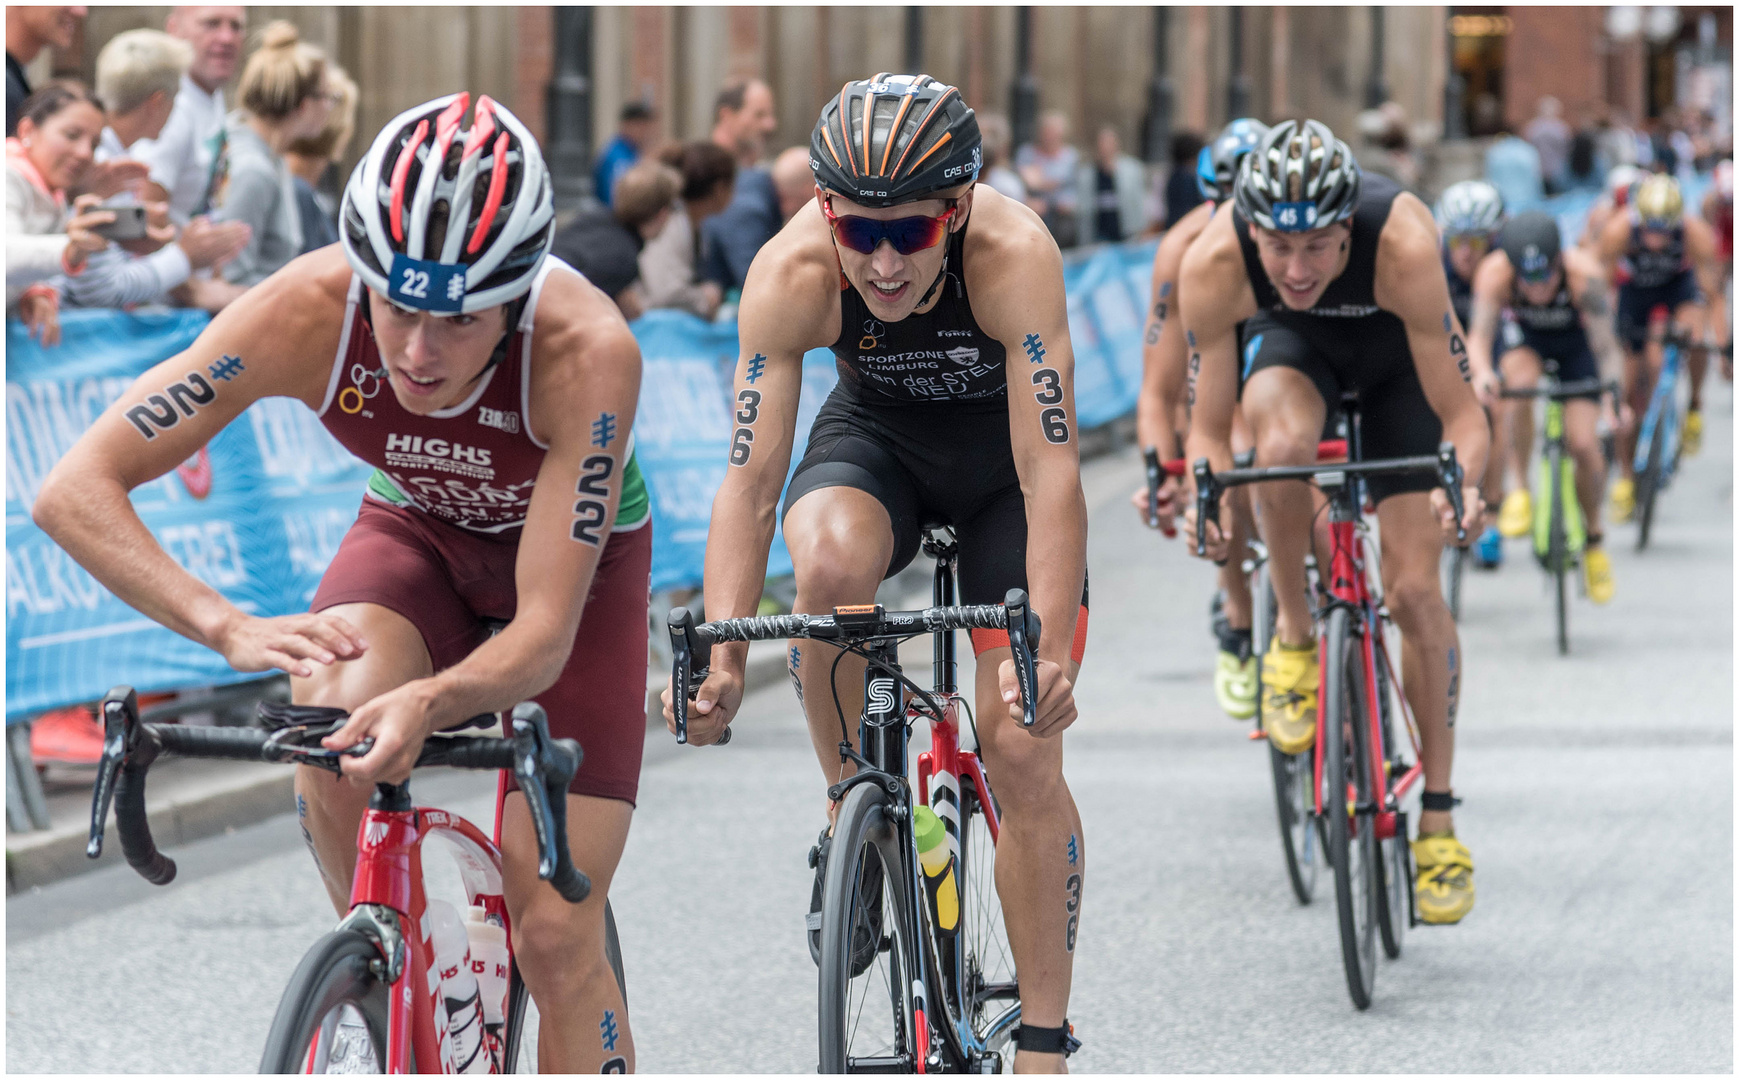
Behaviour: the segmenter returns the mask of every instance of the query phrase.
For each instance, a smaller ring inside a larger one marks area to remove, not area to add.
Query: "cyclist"
[[[1611,168],[1607,173],[1604,192],[1589,209],[1582,234],[1578,242],[1579,246],[1597,249],[1601,232],[1614,215],[1627,207],[1633,186],[1648,174],[1635,165],[1621,164]]]
[[[1077,717],[1073,686],[1085,642],[1085,514],[1072,395],[1072,358],[1058,249],[1038,217],[1024,205],[974,181],[982,162],[978,124],[957,89],[922,75],[881,75],[848,83],[821,111],[809,147],[818,194],[763,248],[750,269],[741,304],[735,448],[713,508],[705,572],[705,611],[714,619],[755,614],[791,453],[805,351],[826,346],[838,359],[840,382],[817,416],[783,505],[784,536],[795,567],[798,612],[873,601],[878,583],[913,560],[926,524],[950,523],[958,535],[961,603],[996,603],[1013,587],[1028,587],[1044,629],[1038,653],[1038,723],[1024,730],[1006,636],[974,630],[978,737],[1002,809],[998,883],[1023,1002],[1016,1068],[1063,1070],[1075,924],[1063,901],[1084,870],[1080,820],[1062,770],[1062,733]],[[864,664],[821,645],[803,642],[788,653],[817,757],[829,783],[849,774],[838,749],[847,718],[858,715]],[[741,706],[746,648],[729,645],[714,650],[711,673],[688,712],[691,742],[715,742]],[[820,885],[828,845],[825,830],[817,851],[809,947],[818,956]],[[665,716],[675,725],[668,686]]]
[[[1528,390],[1538,385],[1545,359],[1556,361],[1559,378],[1566,383],[1589,379],[1620,380],[1624,354],[1615,334],[1607,281],[1594,254],[1580,248],[1561,249],[1560,228],[1551,214],[1529,210],[1504,225],[1498,249],[1481,261],[1475,282],[1468,347],[1476,362],[1486,365],[1502,311],[1507,308],[1510,318],[1502,330],[1499,354],[1505,386]],[[1614,590],[1610,560],[1604,549],[1600,513],[1607,468],[1596,425],[1601,420],[1613,431],[1622,426],[1608,396],[1595,392],[1569,400],[1564,407],[1565,443],[1575,464],[1576,492],[1587,525],[1583,563],[1588,595],[1597,605],[1609,602]],[[1501,404],[1499,438],[1505,441],[1517,486],[1504,496],[1499,519],[1507,536],[1521,536],[1533,530],[1533,508],[1528,489],[1529,463],[1533,440],[1532,401],[1518,398]]]
[[[1661,359],[1658,350],[1650,349],[1645,370],[1643,353],[1650,337],[1649,325],[1654,309],[1664,306],[1673,325],[1694,340],[1703,340],[1709,328],[1709,299],[1721,292],[1720,266],[1712,230],[1706,222],[1686,215],[1678,181],[1668,174],[1652,174],[1638,183],[1632,194],[1629,213],[1616,214],[1602,227],[1596,250],[1610,278],[1622,263],[1626,274],[1618,290],[1617,321],[1621,338],[1628,350],[1626,383],[1632,408],[1640,415],[1646,406]],[[1702,428],[1701,390],[1708,357],[1702,348],[1690,348],[1685,357],[1691,396],[1681,432],[1683,453],[1694,454],[1699,446]],[[1628,521],[1634,512],[1634,462],[1636,431],[1632,428],[1619,431],[1618,446],[1622,477],[1612,485],[1613,520]]]
[[[1152,276],[1152,305],[1144,335],[1144,375],[1137,406],[1137,433],[1141,446],[1158,448],[1163,456],[1175,458],[1183,455],[1183,405],[1188,355],[1181,320],[1171,316],[1177,311],[1176,283],[1183,255],[1230,192],[1240,161],[1268,129],[1258,120],[1243,118],[1232,121],[1198,155],[1196,185],[1206,201],[1193,208],[1167,231],[1156,252]],[[1240,488],[1227,499],[1232,519],[1231,550],[1220,572],[1220,592],[1216,597],[1213,630],[1219,644],[1214,689],[1220,707],[1235,719],[1247,719],[1256,713],[1256,676],[1251,635],[1252,605],[1250,585],[1242,567],[1253,525],[1248,498]],[[1161,478],[1157,508],[1158,526],[1174,536],[1179,480],[1168,475]],[[1245,451],[1251,445],[1240,415],[1233,414],[1234,450]],[[1149,521],[1148,492],[1145,484],[1132,495],[1132,502],[1144,522]]]
[[[1245,160],[1233,188],[1235,214],[1217,215],[1186,255],[1182,271],[1185,327],[1196,339],[1190,362],[1196,397],[1186,456],[1207,457],[1216,470],[1231,465],[1230,416],[1240,399],[1262,466],[1312,464],[1322,429],[1346,390],[1361,395],[1363,449],[1368,458],[1434,453],[1442,438],[1453,441],[1470,478],[1482,475],[1489,428],[1468,382],[1472,372],[1444,279],[1437,232],[1428,207],[1384,177],[1361,175],[1349,149],[1323,123],[1308,121],[1278,124]],[[1426,784],[1415,854],[1419,909],[1428,922],[1456,922],[1474,901],[1471,856],[1453,833],[1451,780],[1454,719],[1463,672],[1455,625],[1440,592],[1439,565],[1444,533],[1457,526],[1447,500],[1425,477],[1369,481],[1380,525],[1385,601],[1403,635],[1403,684],[1421,731]],[[1315,738],[1319,673],[1304,575],[1304,555],[1311,536],[1312,498],[1303,484],[1264,484],[1256,493],[1279,607],[1275,639],[1262,664],[1263,727],[1282,753],[1297,754],[1311,746]],[[1482,517],[1478,489],[1468,485],[1462,527],[1473,532]],[[1223,557],[1225,541],[1211,528],[1209,556]]]
[[[1492,248],[1505,217],[1501,193],[1492,185],[1479,179],[1454,183],[1441,194],[1433,212],[1443,238],[1443,264],[1457,321],[1472,334],[1471,319],[1474,274],[1482,260]],[[1501,565],[1502,549],[1501,538],[1495,525],[1488,523],[1474,548],[1480,565],[1492,570]],[[1503,457],[1500,448],[1493,448],[1482,484],[1482,495],[1488,503],[1495,503],[1502,494]],[[1489,419],[1497,401],[1495,379],[1474,382]],[[1490,365],[1475,365],[1475,371],[1490,371]]]
[[[1712,299],[1725,310],[1732,275],[1734,236],[1733,198],[1734,188],[1734,168],[1732,158],[1716,162],[1710,184],[1702,203],[1702,218],[1712,228],[1722,272],[1722,288]],[[1721,315],[1713,319],[1717,342],[1723,346],[1722,360],[1725,378],[1732,379],[1732,358],[1731,327],[1727,312],[1723,310]]]
[[[221,653],[237,671],[287,670],[296,702],[345,708],[352,716],[325,744],[339,750],[372,736],[372,750],[343,764],[348,783],[304,766],[297,777],[297,808],[335,908],[347,909],[360,819],[375,782],[404,780],[427,734],[531,698],[545,706],[553,735],[579,738],[586,753],[568,799],[572,859],[595,883],[591,898],[576,907],[538,880],[535,836],[523,797],[509,798],[501,833],[515,957],[541,1012],[540,1066],[565,1071],[625,1071],[635,1060],[626,1012],[604,954],[604,901],[629,828],[642,754],[650,545],[647,500],[630,445],[640,374],[639,349],[610,299],[548,253],[553,231],[552,182],[535,139],[510,111],[481,96],[467,130],[468,92],[415,106],[387,124],[352,174],[342,199],[341,242],[296,259],[226,308],[187,350],[150,370],[109,408],[52,472],[34,509],[37,521],[108,589],[166,626]],[[331,435],[375,469],[361,507],[314,596],[308,615],[252,617],[180,567],[156,542],[131,508],[127,492],[185,461],[258,398],[289,396],[316,410]],[[511,620],[488,640],[483,619]]]

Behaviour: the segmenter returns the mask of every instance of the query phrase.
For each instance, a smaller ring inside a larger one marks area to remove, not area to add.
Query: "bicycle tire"
[[[917,1060],[912,991],[917,966],[912,962],[913,938],[906,919],[912,909],[911,880],[904,868],[906,836],[887,812],[887,795],[877,783],[856,784],[846,795],[837,814],[823,887],[818,1005],[819,1072],[826,1074],[862,1072],[915,1072]],[[863,973],[853,976],[853,940],[863,906],[858,901],[863,873],[872,866],[882,874],[882,938]]]
[[[1664,452],[1665,428],[1669,420],[1668,411],[1663,408],[1662,415],[1658,416],[1650,438],[1648,466],[1635,476],[1635,493],[1638,534],[1636,549],[1639,553],[1646,548],[1650,535],[1656,500],[1659,492],[1662,469],[1661,458]]]
[[[1355,805],[1369,805],[1370,791],[1363,751],[1365,716],[1362,667],[1348,609],[1336,606],[1329,615],[1319,715],[1319,737],[1324,737],[1323,810],[1327,820],[1329,858],[1334,870],[1337,915],[1347,987],[1357,1009],[1369,1008],[1376,972],[1376,885],[1374,829],[1368,816],[1361,822],[1348,802],[1349,794]]]
[[[1395,834],[1386,839],[1379,839],[1376,865],[1380,878],[1380,893],[1383,899],[1377,910],[1379,934],[1385,954],[1391,959],[1399,958],[1403,950],[1405,932],[1412,917],[1412,884],[1404,823],[1397,817]],[[1377,650],[1376,681],[1383,743],[1381,756],[1388,766],[1386,775],[1391,780],[1403,772],[1394,737],[1394,688],[1390,682],[1386,660],[1387,642],[1381,639],[1374,644]],[[1381,803],[1386,806],[1387,791]]]
[[[385,1072],[390,988],[372,969],[381,954],[373,941],[355,930],[337,930],[320,938],[303,958],[290,979],[269,1030],[260,1066],[263,1075],[328,1071],[327,1066],[339,1063],[343,1072]]]
[[[510,973],[506,1027],[503,1033],[503,1072],[530,1074],[537,1073],[537,1047],[538,1013],[525,985],[516,960],[510,963]],[[605,952],[625,1007],[627,1003],[625,975],[617,929],[610,903],[605,901]]]
[[[1014,1032],[1020,1016],[1019,989],[999,896],[994,881],[995,847],[975,785],[963,777],[960,787],[960,862],[956,869],[961,914],[958,932],[952,935],[933,934],[937,984],[942,990],[944,1040],[956,1069],[969,1072],[996,1071],[997,1062],[1005,1069],[1012,1069]],[[928,919],[929,903],[921,905]]]
[[[1459,624],[1461,613],[1461,594],[1463,574],[1469,549],[1450,543],[1444,546],[1441,564],[1442,585],[1446,601],[1453,619]]]
[[[1554,578],[1556,618],[1556,638],[1559,655],[1568,655],[1568,623],[1569,561],[1568,540],[1565,518],[1565,500],[1574,495],[1564,490],[1562,479],[1562,447],[1553,442],[1547,449],[1548,536],[1547,555],[1548,570]]]

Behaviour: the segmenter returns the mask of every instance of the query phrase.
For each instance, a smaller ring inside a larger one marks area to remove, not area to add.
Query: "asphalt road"
[[[1071,1013],[1084,1047],[1071,1063],[1077,1071],[1688,1072],[1733,1070],[1733,524],[1731,391],[1713,389],[1705,448],[1664,499],[1649,552],[1632,553],[1633,527],[1611,530],[1618,596],[1609,607],[1574,606],[1571,657],[1556,656],[1545,580],[1515,545],[1502,572],[1469,577],[1462,616],[1466,662],[1456,778],[1459,832],[1476,857],[1479,905],[1461,926],[1413,931],[1399,962],[1381,961],[1373,1008],[1357,1013],[1346,994],[1328,884],[1309,908],[1295,903],[1284,876],[1264,755],[1212,703],[1207,569],[1140,527],[1124,501],[1140,475],[1133,449],[1088,466],[1095,607],[1078,724],[1067,736],[1067,775],[1080,806],[1090,858]],[[642,1071],[813,1072],[815,975],[800,933],[811,880],[803,858],[823,817],[822,790],[791,692],[781,684],[754,694],[729,748],[694,751],[651,732],[637,818],[614,894]],[[303,950],[334,921],[290,815],[178,850],[181,880],[157,890],[117,867],[8,899],[6,1065],[9,1072],[252,1072],[277,998]],[[487,781],[431,773],[418,796],[488,820]]]

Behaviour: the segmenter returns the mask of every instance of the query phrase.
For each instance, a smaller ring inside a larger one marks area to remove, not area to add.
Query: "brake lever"
[[[1196,517],[1196,556],[1205,557],[1206,547],[1206,527],[1210,519],[1217,527],[1219,523],[1219,507],[1220,485],[1213,474],[1207,458],[1197,458],[1193,468],[1196,491],[1197,512]]]
[[[88,858],[97,858],[101,853],[106,825],[121,768],[138,744],[140,725],[136,693],[132,687],[116,686],[105,696],[99,707],[104,727],[104,742],[93,792],[92,814],[86,853]]]
[[[1030,729],[1036,722],[1037,682],[1035,658],[1041,631],[1040,621],[1024,590],[1016,588],[1007,591],[1004,604],[1007,614],[1007,629],[1022,701],[1022,725]]]
[[[687,744],[687,702],[693,700],[710,674],[711,647],[697,633],[692,612],[686,607],[673,608],[668,617],[667,626],[671,641],[673,661],[672,687],[674,696],[680,692],[681,698],[672,702],[672,712],[676,722],[676,736],[678,744]],[[727,725],[716,745],[723,745],[730,741],[731,731]],[[697,655],[701,662],[699,667],[694,667]]]
[[[1444,486],[1455,518],[1457,544],[1465,543],[1467,536],[1464,525],[1465,505],[1462,495],[1462,469],[1458,462],[1453,443],[1446,441],[1441,443],[1438,452],[1439,482]]]
[[[1148,500],[1147,525],[1151,528],[1159,528],[1158,493],[1162,478],[1162,467],[1157,448],[1151,446],[1144,449]]]
[[[577,742],[551,739],[544,710],[534,702],[523,702],[513,709],[511,724],[515,752],[513,770],[530,811],[538,846],[539,878],[547,881],[570,903],[580,903],[589,895],[591,884],[586,875],[573,866],[567,847],[565,814],[558,817],[553,809],[577,771],[583,757]]]

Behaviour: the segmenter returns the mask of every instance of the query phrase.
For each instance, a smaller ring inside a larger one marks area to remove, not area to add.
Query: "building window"
[[[1512,24],[1503,7],[1450,7],[1449,22],[1453,73],[1461,83],[1462,130],[1475,137],[1492,135],[1503,129],[1504,108],[1503,73],[1507,40]]]

